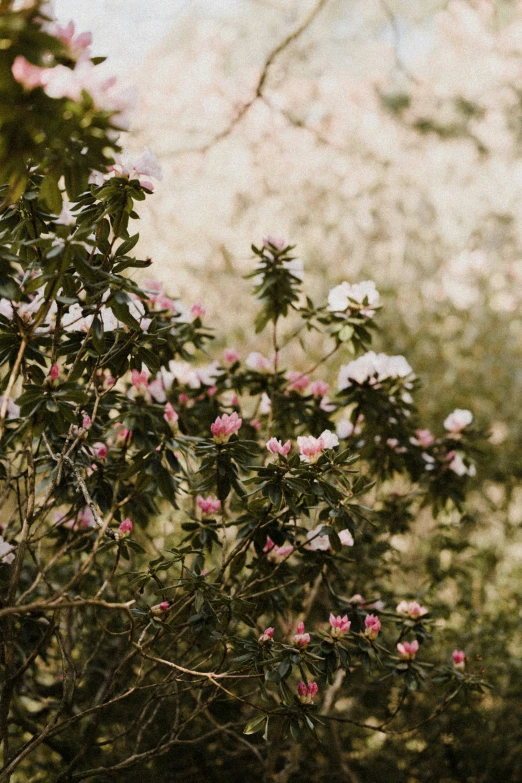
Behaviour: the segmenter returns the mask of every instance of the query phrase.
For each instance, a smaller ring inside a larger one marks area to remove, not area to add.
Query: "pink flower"
[[[150,609],[151,615],[158,616],[167,612],[170,607],[169,601],[164,601],[151,607]]]
[[[324,448],[324,443],[321,438],[315,438],[312,436],[298,436],[297,441],[300,451],[301,460],[313,464],[317,461]]]
[[[126,518],[119,526],[119,531],[122,537],[128,536],[132,532],[133,524],[130,518]]]
[[[42,87],[45,80],[45,75],[48,69],[39,67],[32,64],[23,56],[17,56],[14,61],[11,69],[14,79],[19,83],[27,90],[32,90],[38,87]]]
[[[268,627],[270,628],[265,629],[261,636],[260,636],[258,640],[259,644],[264,644],[264,643],[272,641],[273,634],[275,629],[272,627]]]
[[[419,649],[419,643],[416,639],[412,642],[397,643],[397,647],[400,657],[405,660],[413,660],[415,657]]]
[[[291,371],[286,374],[286,378],[288,381],[288,390],[300,391],[304,391],[307,387],[309,383],[309,376],[299,372]]]
[[[306,704],[313,704],[313,697],[317,694],[318,690],[318,685],[314,682],[308,682],[307,684],[300,680],[297,690],[299,699],[301,703]]]
[[[429,429],[417,429],[416,432],[417,444],[424,448],[427,448],[433,444],[435,440],[433,435]]]
[[[142,396],[146,396],[147,394],[149,385],[148,380],[149,375],[148,371],[144,370],[140,372],[134,368],[131,373],[131,383],[136,391],[136,393]]]
[[[107,445],[102,442],[98,442],[92,445],[92,450],[93,454],[99,459],[103,461],[107,458],[108,450]]]
[[[330,635],[335,638],[340,638],[351,628],[351,623],[348,619],[347,614],[343,617],[339,616],[335,617],[331,612],[329,619],[330,624],[331,628]]]
[[[307,549],[314,551],[329,551],[331,548],[331,544],[328,535],[318,535],[323,527],[323,524],[320,525],[308,532],[307,537],[310,543],[307,545]],[[354,541],[349,529],[346,529],[339,532],[339,538],[343,546],[354,546]]]
[[[251,352],[245,361],[245,364],[247,368],[262,374],[268,374],[273,372],[274,368],[274,362],[268,359],[259,352]]]
[[[79,514],[77,520],[79,526],[83,528],[95,526],[95,521],[94,516],[89,506],[85,506]]]
[[[273,545],[273,547],[268,551],[267,555],[267,559],[272,562],[279,563],[285,559],[293,552],[294,548],[292,545],[287,545],[281,546]]]
[[[299,622],[297,626],[297,633],[293,637],[292,642],[293,646],[298,648],[305,649],[310,642],[310,634],[305,632],[305,627],[303,622]]]
[[[221,417],[217,417],[215,421],[211,426],[211,430],[215,444],[222,444],[227,443],[232,434],[236,433],[241,427],[242,423],[242,419],[238,417],[238,413],[234,412],[230,415],[224,413]]]
[[[270,453],[285,456],[288,454],[291,448],[291,442],[289,439],[283,446],[282,442],[274,437],[273,437],[266,443],[266,447]]]
[[[262,241],[265,248],[267,248],[271,245],[279,250],[283,250],[286,246],[286,240],[281,237],[276,237],[269,235],[264,237]]]
[[[267,536],[265,545],[262,552],[267,553],[273,549],[275,545],[272,539],[268,536]]]
[[[311,383],[310,387],[310,391],[313,396],[317,396],[324,397],[328,392],[329,388],[329,384],[322,380],[316,380]]]
[[[50,379],[53,381],[57,380],[59,376],[59,367],[57,363],[54,363],[51,368],[49,375]]]
[[[235,349],[231,348],[225,348],[223,352],[224,361],[226,365],[231,365],[239,361],[240,361],[240,355]]]
[[[175,410],[170,402],[166,402],[164,410],[164,419],[168,424],[170,428],[172,433],[176,433],[178,429],[179,416]]]
[[[444,428],[451,433],[455,434],[459,433],[471,423],[473,419],[472,413],[466,409],[455,409],[444,421]]]
[[[191,315],[193,319],[199,318],[203,318],[206,313],[206,309],[199,303],[194,303],[191,308]]]
[[[92,42],[92,34],[88,32],[81,33],[75,36],[75,28],[74,24],[71,20],[66,27],[56,25],[51,29],[50,33],[61,40],[67,48],[72,58],[76,59],[88,56],[88,49]]]
[[[379,619],[375,615],[369,614],[365,616],[365,630],[364,635],[368,638],[372,640],[376,639],[381,629],[381,623]]]
[[[343,529],[345,530],[340,531],[338,535],[342,545],[345,546],[354,546],[354,540],[352,535],[348,529]]]
[[[127,443],[131,440],[132,436],[132,430],[127,429],[121,422],[116,422],[113,426],[115,433],[115,444],[120,447]]]
[[[428,613],[428,609],[422,606],[417,602],[414,601],[410,602],[403,600],[397,605],[396,609],[397,613],[408,617],[415,620]]]
[[[452,659],[454,668],[459,671],[463,671],[465,669],[465,665],[466,655],[464,651],[455,649],[452,653]]]
[[[82,428],[88,430],[91,426],[91,422],[92,424],[91,418],[89,415],[84,413],[83,415],[82,422]]]
[[[221,500],[214,499],[210,496],[204,499],[201,495],[197,495],[197,504],[200,509],[204,515],[211,515],[216,513],[220,510],[221,506]]]
[[[297,441],[300,451],[300,456],[301,460],[312,464],[316,463],[324,449],[330,449],[339,445],[339,441],[337,435],[333,433],[329,430],[325,430],[318,438],[311,436],[298,436]]]

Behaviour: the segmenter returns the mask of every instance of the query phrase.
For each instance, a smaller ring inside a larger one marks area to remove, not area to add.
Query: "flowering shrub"
[[[478,431],[468,410],[450,412],[438,437],[422,426],[413,401],[418,381],[406,359],[368,351],[381,300],[373,282],[343,282],[319,305],[304,293],[304,265],[285,241],[270,237],[255,246],[254,293],[260,305],[254,332],[269,334],[273,355],[254,350],[245,360],[232,347],[208,363],[213,336],[200,303],[185,305],[153,281],[139,285],[128,272],[149,267],[151,261],[132,254],[140,236],[131,233],[136,203],[146,199],[161,171],[149,150],[138,161],[105,157],[122,112],[107,84],[97,91],[96,63],[88,58],[88,38],[50,25],[37,2],[29,10],[9,11],[1,20],[14,44],[2,51],[4,75],[21,106],[31,95],[48,141],[31,137],[5,170],[1,219],[3,285],[0,302],[0,474],[4,515],[0,573],[5,679],[0,708],[5,780],[19,768],[30,776],[59,772],[63,782],[122,774],[182,745],[222,738],[260,733],[268,743],[267,776],[290,742],[314,738],[336,720],[383,732],[392,721],[409,731],[408,707],[417,689],[439,689],[435,717],[459,696],[484,688],[481,675],[458,649],[438,661],[429,651],[435,620],[419,601],[393,596],[388,579],[395,522],[406,529],[413,510],[461,507],[474,472]],[[69,187],[70,140],[56,131],[55,120],[65,112],[81,118],[79,128],[92,127],[101,111],[104,118],[94,138],[103,141],[103,149],[80,134],[81,176]],[[308,331],[323,337],[327,349],[322,360],[304,368],[286,366],[292,344]],[[378,723],[354,720],[341,703],[357,688],[363,712],[370,692],[382,713]],[[334,395],[324,377],[338,372],[338,389]],[[387,709],[386,698],[396,688],[398,708]],[[40,42],[29,63],[26,39]],[[9,144],[9,126],[2,126],[1,144]],[[300,326],[288,333],[290,315]]]

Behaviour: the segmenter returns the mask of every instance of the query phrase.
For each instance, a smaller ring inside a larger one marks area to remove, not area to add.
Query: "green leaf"
[[[45,203],[53,214],[59,215],[62,209],[62,195],[58,185],[58,181],[55,173],[45,176],[40,187],[39,200]]]
[[[243,733],[248,735],[256,733],[260,731],[264,728],[264,724],[267,719],[266,715],[262,714],[254,717],[248,721],[243,731]]]

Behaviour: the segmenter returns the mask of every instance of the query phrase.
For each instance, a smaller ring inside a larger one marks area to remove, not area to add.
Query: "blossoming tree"
[[[413,731],[417,691],[434,691],[434,706],[426,721],[485,687],[481,673],[459,648],[435,655],[430,644],[437,620],[429,612],[429,595],[395,595],[391,585],[390,534],[407,528],[418,508],[462,507],[469,478],[474,474],[478,431],[468,410],[453,410],[434,435],[421,424],[413,401],[418,380],[405,358],[369,351],[381,299],[373,281],[344,281],[320,304],[305,294],[303,265],[285,240],[269,236],[251,248],[256,262],[251,275],[259,310],[252,333],[269,332],[272,355],[255,350],[244,358],[231,346],[208,362],[213,335],[201,304],[185,305],[152,280],[139,286],[131,273],[152,263],[136,256],[135,205],[149,196],[161,172],[150,150],[134,161],[119,155],[117,132],[127,108],[113,80],[99,79],[88,36],[54,25],[39,1],[18,9],[9,1],[2,6],[1,89],[21,118],[5,112],[0,131],[2,186],[0,294],[0,471],[3,518],[0,544],[2,596],[0,608],[4,674],[0,711],[3,763],[0,779],[130,779],[146,767],[169,779],[190,780],[203,771],[197,748],[215,742],[221,767],[239,754],[249,754],[264,780],[285,780],[295,771],[295,749],[347,725],[381,733]],[[301,345],[306,359],[308,334],[324,344],[323,356],[302,372],[289,364]],[[337,368],[338,386],[332,391],[322,375]],[[342,751],[336,746],[334,763],[343,766]],[[11,154],[15,126],[21,139]]]

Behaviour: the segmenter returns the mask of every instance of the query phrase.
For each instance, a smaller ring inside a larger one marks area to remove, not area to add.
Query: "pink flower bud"
[[[151,614],[155,616],[159,616],[167,612],[170,607],[170,603],[168,601],[164,601],[151,607],[150,610]]]
[[[130,518],[126,518],[119,526],[119,531],[121,535],[121,536],[125,536],[129,535],[132,531],[133,527],[133,524]]]
[[[415,640],[412,642],[397,643],[397,647],[400,657],[404,660],[413,660],[417,653],[419,648],[419,644],[417,640]]]
[[[305,626],[303,622],[299,622],[297,626],[297,634],[294,635],[292,641],[293,646],[298,648],[305,649],[310,642],[310,634],[305,632]]]
[[[452,659],[454,668],[459,671],[464,671],[465,665],[466,655],[464,651],[455,649],[452,653]]]
[[[131,383],[134,388],[136,393],[142,396],[146,396],[147,394],[149,385],[148,380],[149,375],[148,371],[144,370],[140,372],[134,368],[131,373]]]
[[[309,383],[309,376],[299,372],[291,371],[286,374],[286,378],[288,381],[288,390],[300,391],[304,391],[307,387]]]
[[[118,447],[122,447],[130,441],[132,437],[132,430],[127,429],[121,422],[117,422],[112,426],[115,431],[115,443]]]
[[[433,435],[429,429],[420,429],[416,431],[416,436],[418,444],[419,445],[424,448],[428,448],[430,446],[434,444],[435,439]]]
[[[297,688],[298,696],[299,700],[304,704],[313,704],[313,697],[317,694],[318,690],[318,685],[314,682],[308,682],[307,684],[302,681],[300,681]]]
[[[86,414],[84,414],[82,420],[82,428],[85,429],[89,429],[91,426],[92,421],[90,416]]]
[[[206,310],[200,303],[196,303],[192,305],[191,310],[192,319],[201,318],[205,315],[206,311]]]
[[[232,434],[236,433],[240,428],[242,424],[242,419],[238,417],[238,413],[234,412],[230,415],[224,413],[221,417],[217,417],[215,421],[211,426],[211,431],[216,444],[222,444],[227,443]]]
[[[265,630],[259,638],[258,640],[259,644],[264,644],[264,643],[272,641],[273,634],[275,629],[272,627],[270,627],[266,629]]]
[[[235,349],[231,348],[226,348],[223,352],[224,361],[226,365],[231,365],[239,361],[240,361],[240,355]]]
[[[365,618],[365,630],[364,635],[368,638],[372,640],[376,639],[381,629],[381,623],[377,616],[371,614],[367,614]]]
[[[48,69],[39,67],[32,64],[24,57],[20,55],[15,58],[11,69],[14,79],[19,83],[27,90],[31,90],[44,85],[46,77],[48,73]]]
[[[310,391],[313,396],[324,397],[328,392],[329,388],[329,384],[322,380],[316,380],[311,383],[310,387]]]
[[[335,638],[340,638],[351,628],[351,623],[348,619],[347,614],[343,617],[339,616],[335,617],[332,612],[330,614],[329,620],[331,628],[330,635]]]
[[[286,240],[281,237],[276,237],[269,235],[264,237],[262,241],[265,248],[267,248],[271,245],[279,250],[283,250],[286,245]]]
[[[364,605],[366,602],[365,597],[360,594],[355,593],[350,599],[350,603],[353,605]]]
[[[97,458],[103,461],[107,458],[108,450],[106,444],[102,442],[96,442],[91,448],[92,451]]]
[[[209,388],[208,386],[206,393],[207,393],[207,397],[210,398],[214,396],[218,390],[218,387],[216,386],[210,386]]]
[[[291,448],[291,442],[289,439],[283,446],[282,442],[274,437],[273,437],[266,443],[266,447],[270,453],[285,456],[288,454]]]
[[[257,431],[259,431],[261,427],[261,425],[260,421],[256,418],[250,421],[250,426],[254,428]]]
[[[180,393],[179,396],[179,402],[181,405],[185,405],[188,403],[189,399],[188,395],[185,393]]]
[[[197,497],[197,504],[200,509],[204,515],[211,515],[216,513],[220,510],[221,506],[221,500],[213,499],[210,495],[206,499],[199,495]]]
[[[60,370],[59,372],[59,367],[57,363],[54,363],[51,368],[49,375],[50,379],[53,381],[57,380],[59,376]]]
[[[175,410],[170,402],[166,402],[164,410],[164,418],[173,433],[177,432],[179,416]]]

